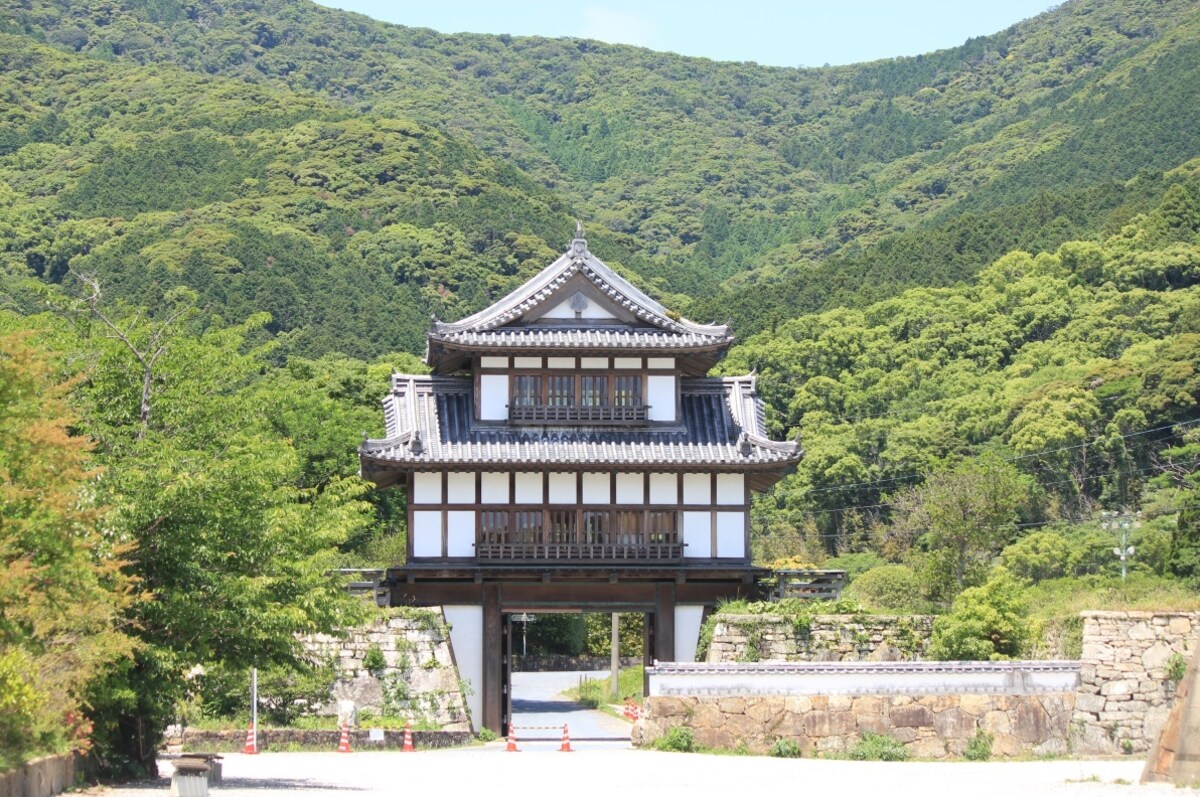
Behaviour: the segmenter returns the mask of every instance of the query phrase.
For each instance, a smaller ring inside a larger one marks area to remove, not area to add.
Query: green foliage
[[[1171,573],[1179,577],[1196,580],[1200,577],[1200,489],[1193,489],[1182,501],[1175,528],[1172,532],[1169,559]]]
[[[670,728],[659,738],[654,741],[652,745],[654,750],[673,752],[696,752],[697,748],[692,729],[681,725],[677,725]]]
[[[802,757],[803,751],[802,747],[796,740],[789,738],[777,738],[773,744],[769,752],[769,756],[781,758],[798,758]]]
[[[937,618],[927,656],[933,660],[994,660],[1017,657],[1028,642],[1028,603],[1021,584],[1002,568],[997,568],[984,585],[966,589],[956,598],[950,612]]]
[[[639,705],[643,702],[644,676],[644,667],[638,666],[621,668],[618,673],[618,695],[615,700],[611,693],[611,681],[608,677],[599,678],[583,677],[578,686],[569,689],[564,693],[577,701],[592,708],[616,702],[620,702],[631,699]]]
[[[587,653],[593,656],[608,656],[611,652],[611,614],[591,613],[584,615]],[[618,636],[619,656],[641,656],[643,648],[644,615],[639,613],[623,613],[619,615]]]
[[[847,754],[851,760],[868,761],[904,761],[909,759],[910,754],[907,748],[899,741],[889,736],[868,732],[861,733],[860,738]]]
[[[993,734],[984,731],[980,729],[972,736],[963,752],[963,757],[970,761],[985,761],[991,758],[994,739]]]
[[[1174,652],[1168,660],[1164,668],[1165,676],[1168,680],[1177,684],[1183,680],[1188,666],[1187,661],[1180,653]]]
[[[495,732],[483,726],[479,731],[475,737],[482,743],[487,743],[495,741],[499,738]]]
[[[924,599],[925,585],[916,571],[906,565],[883,565],[868,570],[852,582],[843,593],[844,599],[857,602],[867,611],[884,614],[926,614],[930,608],[929,602]]]
[[[526,631],[527,637],[528,651],[530,655],[554,655],[577,656],[585,651],[587,642],[587,631],[584,616],[579,614],[560,614],[550,613],[536,615],[536,621],[529,623]]]
[[[382,650],[378,644],[372,644],[366,651],[363,657],[362,664],[363,668],[373,676],[377,678],[381,676],[387,665]]]
[[[301,660],[293,664],[271,666],[258,671],[259,713],[263,725],[295,726],[302,717],[308,716],[330,701],[330,691],[339,676],[335,660]],[[241,725],[250,716],[250,695],[251,675],[248,670],[232,668],[219,662],[208,667],[194,682],[199,717],[237,719]]]
[[[872,551],[862,551],[853,553],[847,553],[827,559],[822,565],[822,569],[844,570],[850,583],[866,572],[887,564],[887,560]]]

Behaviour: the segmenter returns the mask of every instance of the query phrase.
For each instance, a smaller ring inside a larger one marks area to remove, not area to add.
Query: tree
[[[130,652],[132,641],[117,629],[119,612],[130,605],[130,580],[120,572],[122,548],[111,544],[98,529],[104,508],[93,499],[92,488],[96,478],[88,439],[72,433],[79,420],[67,399],[77,381],[59,377],[48,353],[35,348],[24,334],[0,335],[0,770],[17,763],[26,754],[86,745],[87,737],[80,738],[83,695],[88,682],[112,661]]]
[[[932,660],[995,660],[1015,657],[1020,654],[1029,636],[1027,617],[1028,607],[1021,584],[1003,568],[997,568],[984,585],[966,589],[956,598],[950,612],[939,617],[934,623],[933,634],[927,654]]]
[[[1017,510],[1028,493],[1028,479],[1010,464],[989,455],[978,459],[968,460],[954,468],[930,476],[924,484],[903,494],[897,502],[897,511],[908,525],[923,525],[926,529],[922,542],[941,578],[948,577],[953,583],[952,594],[977,579],[993,557],[1011,540],[1016,530]]]
[[[1172,536],[1169,558],[1169,566],[1172,573],[1181,578],[1195,579],[1200,576],[1200,490],[1193,490],[1183,499]]]
[[[99,354],[88,395],[93,412],[87,421],[98,439],[98,454],[108,467],[95,489],[111,506],[110,533],[129,548],[126,570],[146,592],[146,599],[130,606],[125,618],[142,644],[132,659],[95,686],[91,694],[97,713],[97,747],[106,770],[135,773],[154,772],[155,750],[162,731],[189,687],[185,675],[197,665],[219,663],[234,668],[295,663],[301,653],[296,634],[331,631],[355,620],[356,611],[336,575],[337,546],[369,522],[372,507],[361,499],[368,486],[356,477],[331,477],[319,487],[304,485],[304,466],[291,442],[272,433],[269,417],[281,398],[255,388],[268,350],[248,348],[247,342],[268,320],[262,315],[229,329],[215,325],[203,334],[175,332],[157,362],[150,410],[144,426],[137,411],[142,399],[142,362],[124,343],[100,336],[92,341]],[[140,332],[126,320],[124,328],[134,337]]]

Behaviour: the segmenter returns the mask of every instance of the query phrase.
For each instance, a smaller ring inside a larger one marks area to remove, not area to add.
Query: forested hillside
[[[378,403],[392,370],[417,371],[430,315],[453,320],[488,304],[555,258],[581,218],[592,250],[668,305],[699,321],[732,319],[740,341],[719,369],[756,375],[776,435],[802,442],[803,464],[753,507],[755,559],[843,567],[857,577],[855,598],[877,611],[967,611],[997,596],[1011,626],[1012,595],[1029,589],[1058,611],[1193,599],[1200,568],[1200,5],[1182,0],[1075,0],[996,34],[924,56],[824,69],[784,69],[716,62],[582,40],[436,34],[297,2],[0,0],[0,704],[0,769],[42,751],[93,748],[106,772],[151,770],[154,740],[197,686],[184,675],[198,667],[306,672],[294,635],[331,629],[357,616],[332,567],[394,565],[404,554],[403,496],[371,489],[357,477],[356,443],[383,428]],[[1099,511],[1143,512],[1129,581],[1118,580],[1113,534],[1096,523]],[[1045,652],[1029,641],[989,653],[1004,656]]]

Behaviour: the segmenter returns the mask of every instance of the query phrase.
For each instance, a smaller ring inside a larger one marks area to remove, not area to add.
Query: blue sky
[[[841,64],[928,52],[961,44],[968,38],[997,32],[1018,21],[1037,15],[1053,4],[1045,0],[1003,0],[999,2],[963,0],[798,0],[792,2],[689,0],[582,0],[576,4],[541,0],[326,0],[322,4],[362,13],[380,20],[449,33],[466,32],[499,34],[585,37],[728,61],[749,61],[778,66],[813,66]]]

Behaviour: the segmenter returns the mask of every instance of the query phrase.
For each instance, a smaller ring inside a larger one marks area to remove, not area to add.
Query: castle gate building
[[[393,375],[391,391],[383,400],[387,437],[364,441],[359,451],[362,475],[379,486],[405,489],[408,499],[407,563],[389,568],[379,592],[386,605],[441,605],[452,626],[452,642],[461,676],[472,685],[469,699],[474,725],[505,734],[510,710],[509,665],[512,614],[565,611],[638,612],[646,614],[646,660],[692,661],[703,614],[722,598],[755,596],[759,571],[749,563],[750,495],[773,484],[802,457],[795,443],[768,440],[753,376],[706,377],[734,340],[727,326],[695,324],[666,309],[593,256],[579,230],[564,255],[493,306],[455,323],[434,322],[426,340],[429,375]]]

